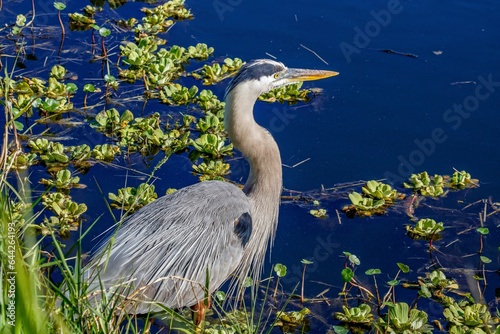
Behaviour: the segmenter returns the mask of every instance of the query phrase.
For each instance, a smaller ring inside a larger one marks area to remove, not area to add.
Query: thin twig
[[[273,55],[267,52],[265,54],[270,57],[274,59],[276,59],[278,58]]]
[[[304,44],[299,44],[300,46],[309,51],[315,55],[317,57],[323,62],[327,65],[329,65],[329,63],[327,62],[320,56],[314,51],[311,49],[303,45]]]
[[[310,160],[312,158],[307,158],[291,166],[290,165],[282,164],[284,167],[290,168],[294,168]]]
[[[338,219],[339,225],[342,224],[342,223],[339,211],[340,210],[336,209],[336,214]]]

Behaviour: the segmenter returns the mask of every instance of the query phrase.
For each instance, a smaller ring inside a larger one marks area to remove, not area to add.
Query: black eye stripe
[[[258,80],[262,77],[267,76],[271,76],[275,74],[278,74],[286,69],[285,65],[279,62],[265,59],[259,59],[250,61],[243,65],[235,76],[229,84],[226,90],[226,95],[235,87],[239,84],[246,81],[253,80]]]

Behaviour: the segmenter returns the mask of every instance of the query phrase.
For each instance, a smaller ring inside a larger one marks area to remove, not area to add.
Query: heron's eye
[[[279,73],[276,73],[272,76],[276,79],[278,79],[279,75]]]

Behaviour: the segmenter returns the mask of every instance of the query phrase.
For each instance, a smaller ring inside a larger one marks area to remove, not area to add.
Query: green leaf
[[[301,262],[303,264],[308,265],[314,263],[306,259],[302,259]]]
[[[390,286],[395,286],[399,285],[400,281],[398,280],[391,280],[386,283]]]
[[[404,273],[408,273],[410,270],[409,266],[405,265],[406,264],[400,263],[398,261],[397,265],[400,270]]]
[[[48,111],[52,111],[56,110],[59,105],[58,101],[54,99],[50,98],[47,99],[47,100],[43,102],[41,106],[44,110]]]
[[[67,92],[73,94],[71,93],[75,93],[78,89],[77,85],[73,83],[70,83],[66,84],[66,90]]]
[[[14,121],[14,125],[16,129],[16,130],[21,131],[24,129],[24,124],[18,121]]]
[[[274,270],[276,273],[278,277],[284,277],[286,275],[287,271],[287,267],[284,265],[279,263],[274,266]]]
[[[61,2],[54,2],[54,4],[53,4],[56,9],[60,11],[64,10],[66,7],[67,6],[63,3]]]
[[[253,285],[253,281],[251,277],[246,277],[243,283],[243,287],[247,288],[252,286]]]
[[[352,269],[350,268],[344,268],[341,273],[342,277],[342,280],[347,283],[351,281],[353,279],[354,275],[354,273]]]
[[[99,29],[99,33],[102,37],[106,37],[110,35],[111,33],[112,32],[108,29],[104,27],[103,27]]]
[[[478,232],[483,235],[488,235],[489,233],[489,229],[484,227],[479,227],[481,228],[477,228],[477,232]]]
[[[376,268],[375,269],[371,268],[373,269],[369,269],[366,271],[365,272],[366,275],[374,275],[381,274],[381,270]]]
[[[220,302],[222,302],[226,299],[226,295],[225,292],[221,291],[217,291],[215,294],[216,299]]]
[[[18,16],[17,14],[16,21],[16,25],[19,27],[23,27],[25,25],[26,21],[26,17],[24,15],[20,14]]]
[[[83,90],[84,92],[88,92],[92,93],[95,92],[95,86],[91,84],[87,84],[85,85],[84,86]]]
[[[432,295],[428,288],[425,284],[422,284],[419,293],[420,295],[425,297],[427,298],[431,298],[432,296]]]
[[[327,216],[327,211],[324,209],[311,209],[309,213],[315,217],[318,218],[326,218]]]
[[[337,334],[348,334],[349,332],[349,330],[348,329],[341,326],[332,326],[333,331]]]
[[[360,261],[358,257],[356,255],[352,254],[349,256],[349,260],[352,264],[360,266],[358,265],[360,265]]]
[[[491,263],[492,261],[492,260],[485,256],[480,256],[481,261],[486,264]]]
[[[105,82],[107,83],[111,83],[116,81],[116,78],[113,76],[106,74],[104,77]]]

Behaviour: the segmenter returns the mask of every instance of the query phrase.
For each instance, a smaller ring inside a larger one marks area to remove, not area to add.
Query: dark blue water
[[[280,147],[283,163],[290,166],[303,162],[295,168],[284,167],[284,188],[293,190],[311,191],[353,181],[386,178],[397,187],[412,173],[426,170],[431,174],[452,174],[453,168],[466,170],[481,182],[481,188],[450,194],[447,198],[427,201],[416,212],[416,216],[433,218],[447,225],[445,241],[437,245],[443,253],[436,256],[444,267],[473,268],[477,266],[477,257],[463,257],[477,252],[479,240],[475,228],[479,226],[478,214],[482,206],[460,211],[464,204],[490,197],[497,202],[500,192],[498,174],[500,167],[500,31],[499,27],[500,3],[495,1],[335,1],[281,1],[217,0],[187,2],[196,19],[177,23],[168,35],[168,43],[186,46],[202,42],[215,47],[215,58],[239,57],[245,60],[274,57],[290,67],[327,69],[341,72],[339,77],[305,84],[310,88],[322,88],[322,92],[311,104],[294,106],[260,103],[256,104],[256,119],[271,131]],[[342,251],[354,252],[361,260],[359,271],[360,280],[372,284],[362,273],[369,268],[381,268],[385,282],[397,272],[396,262],[404,262],[412,268],[411,280],[424,273],[430,262],[425,243],[413,241],[405,235],[404,226],[410,222],[401,209],[394,209],[388,216],[348,220],[340,211],[341,225],[336,214],[349,200],[324,196],[320,205],[329,211],[329,217],[320,221],[307,213],[311,207],[288,203],[282,204],[277,238],[270,263],[285,263],[290,272],[284,288],[291,289],[300,277],[300,259],[307,258],[315,262],[308,271],[306,292],[310,297],[329,287],[328,297],[335,297],[342,285],[340,274],[344,264]],[[81,181],[89,186],[86,190],[72,193],[75,200],[85,201],[90,207],[87,218],[90,222],[103,213],[102,224],[106,225],[111,219],[99,194],[96,180],[105,195],[125,183],[126,172],[109,166],[94,167]],[[195,182],[187,156],[173,156],[158,174],[157,192],[161,194],[169,187],[178,188]],[[97,83],[102,74],[99,64],[89,64],[89,55],[81,50],[81,42],[89,39],[88,33],[69,33],[65,42],[67,47],[76,46],[69,54],[75,59],[64,65],[82,78],[93,78]],[[493,290],[500,285],[498,276],[500,236],[496,215],[486,221],[491,233],[485,240],[484,254],[494,261],[487,266],[489,271],[485,302],[494,303]],[[128,3],[110,13],[110,17],[138,17],[142,3]],[[233,162],[232,180],[244,180],[249,169],[243,161]],[[40,10],[39,24],[56,26],[57,22],[52,10]],[[56,62],[54,51],[36,50],[40,60],[48,57],[49,66]],[[341,307],[312,306],[333,323],[329,315]],[[76,142],[105,140],[101,138],[89,139],[81,129],[75,132]],[[1,21],[12,22],[9,9],[18,12],[19,8],[5,5]],[[145,113],[169,110],[166,106],[148,103]],[[134,168],[151,170],[138,159],[127,163]],[[441,318],[441,310],[430,307],[425,310],[435,318]],[[79,10],[83,3],[69,2],[67,12]],[[227,83],[223,82],[212,89],[221,97]],[[129,183],[136,184],[145,180],[129,173]],[[28,70],[40,69],[40,62],[27,62]],[[327,326],[317,322],[314,328],[321,333]],[[456,274],[462,285],[467,283],[463,274]],[[111,43],[117,44],[121,37],[113,35]],[[24,0],[21,5],[29,11],[29,3]],[[455,238],[461,241],[450,245]]]

